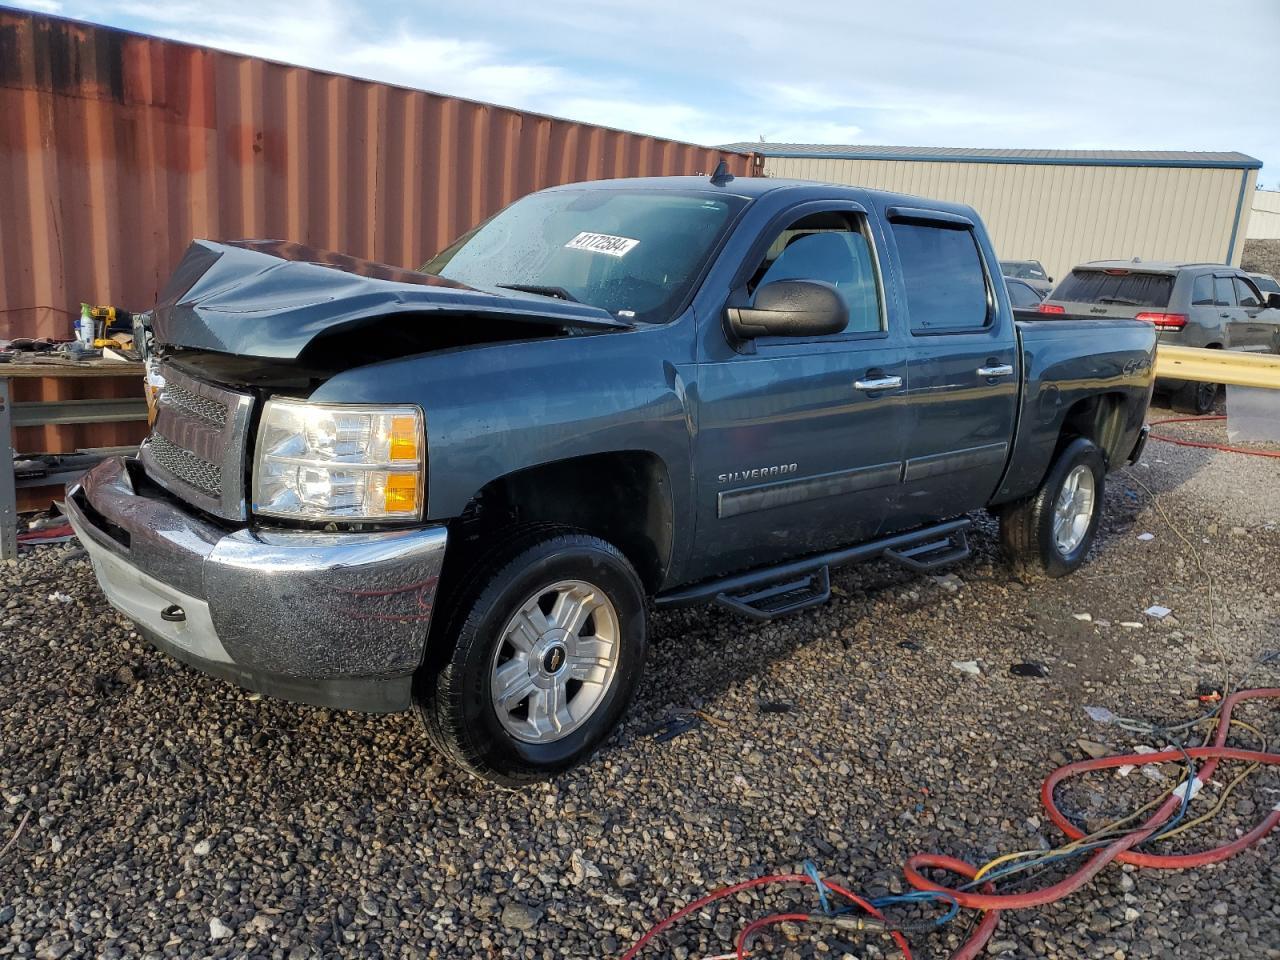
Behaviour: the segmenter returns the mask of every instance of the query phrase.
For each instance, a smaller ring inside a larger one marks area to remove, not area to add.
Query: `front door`
[[[803,204],[765,234],[770,246],[749,256],[730,302],[747,303],[759,287],[776,280],[807,279],[832,283],[849,307],[849,325],[838,335],[816,338],[759,338],[747,344],[732,344],[727,333],[706,337],[709,353],[698,365],[697,380],[699,420],[694,454],[697,482],[697,527],[693,577],[703,577],[759,566],[877,536],[887,520],[900,481],[905,427],[906,352],[898,331],[890,330],[872,233],[865,214],[856,204]],[[722,329],[720,316],[703,319]]]
[[[975,226],[964,217],[915,209],[890,209],[890,229],[898,252],[910,334],[904,486],[891,523],[895,529],[905,529],[984,507],[997,489],[1007,461],[1015,424],[1020,360],[1011,313],[1003,308]]]

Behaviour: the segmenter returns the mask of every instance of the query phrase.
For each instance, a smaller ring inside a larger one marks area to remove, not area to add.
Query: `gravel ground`
[[[1086,704],[1151,718],[1188,718],[1198,682],[1220,680],[1224,653],[1235,676],[1280,641],[1280,487],[1277,462],[1152,443],[1138,476],[1203,554],[1219,593],[1217,645],[1208,638],[1204,585],[1191,554],[1124,473],[1110,479],[1104,532],[1090,565],[1068,579],[1022,586],[997,561],[994,523],[980,519],[972,558],[938,581],[879,563],[840,571],[830,605],[763,627],[712,609],[655,615],[648,675],[630,717],[589,766],[523,793],[500,792],[439,764],[411,716],[367,717],[262,700],[190,671],[149,649],[102,600],[85,557],[75,545],[40,548],[0,571],[0,631],[0,956],[263,956],[614,957],[654,921],[713,886],[814,861],[825,872],[869,893],[901,890],[900,865],[912,852],[941,851],[979,863],[1001,852],[1061,841],[1039,809],[1038,784],[1053,765],[1080,757],[1080,737],[1121,749],[1136,741],[1087,719]],[[1107,869],[1087,889],[1052,907],[1005,914],[989,953],[1023,957],[1280,957],[1280,838],[1274,836],[1225,864],[1182,873]],[[698,958],[727,951],[745,920],[807,898],[784,894],[741,899],[688,920],[648,955]],[[1207,844],[1251,827],[1280,797],[1280,774],[1269,770],[1248,781],[1191,843]],[[896,956],[887,939],[822,939],[783,929],[767,941],[778,958]],[[1106,818],[1150,797],[1158,788],[1137,774],[1100,793],[1071,792],[1085,816]],[[968,929],[964,916],[940,934],[912,934],[918,957],[946,957]],[[650,734],[671,712],[694,707],[714,718],[665,743]],[[1280,739],[1280,710],[1253,704],[1239,714]],[[1012,677],[1009,665],[1033,659],[1049,667],[1047,680]],[[1280,683],[1280,664],[1257,669],[1253,683]],[[1207,809],[1222,785],[1206,787],[1193,809]],[[1142,613],[1154,603],[1174,610],[1163,622]],[[1213,438],[1221,424],[1174,428]],[[978,660],[977,677],[951,664]]]

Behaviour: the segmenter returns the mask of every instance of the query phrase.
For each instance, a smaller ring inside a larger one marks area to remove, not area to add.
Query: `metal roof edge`
[[[814,159],[962,163],[979,163],[1033,165],[1135,167],[1208,168],[1243,170],[1262,169],[1263,161],[1244,155],[1239,161],[1219,160],[1110,158],[1095,157],[1075,158],[1045,157],[1014,157],[999,155],[983,155],[887,154],[862,152],[828,152],[774,151],[756,149],[755,154],[766,159]]]

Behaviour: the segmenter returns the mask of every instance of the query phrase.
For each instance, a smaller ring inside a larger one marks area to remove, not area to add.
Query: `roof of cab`
[[[770,194],[790,192],[809,195],[816,199],[818,194],[854,200],[878,199],[882,204],[899,204],[961,214],[977,221],[978,215],[970,205],[877,190],[857,186],[808,180],[765,177],[734,177],[715,182],[708,176],[669,176],[665,177],[625,178],[578,182],[549,187],[545,192],[579,189],[629,189],[716,192],[751,200]]]

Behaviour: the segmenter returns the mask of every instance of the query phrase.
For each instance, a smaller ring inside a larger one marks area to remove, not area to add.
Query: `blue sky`
[[[249,0],[18,0],[16,5],[265,57],[647,133],[712,144],[739,140],[991,147],[1240,150],[1264,160],[1261,182],[1280,187],[1280,0],[1108,0],[956,2],[952,0],[715,0],[591,0],[486,0],[476,3]]]

